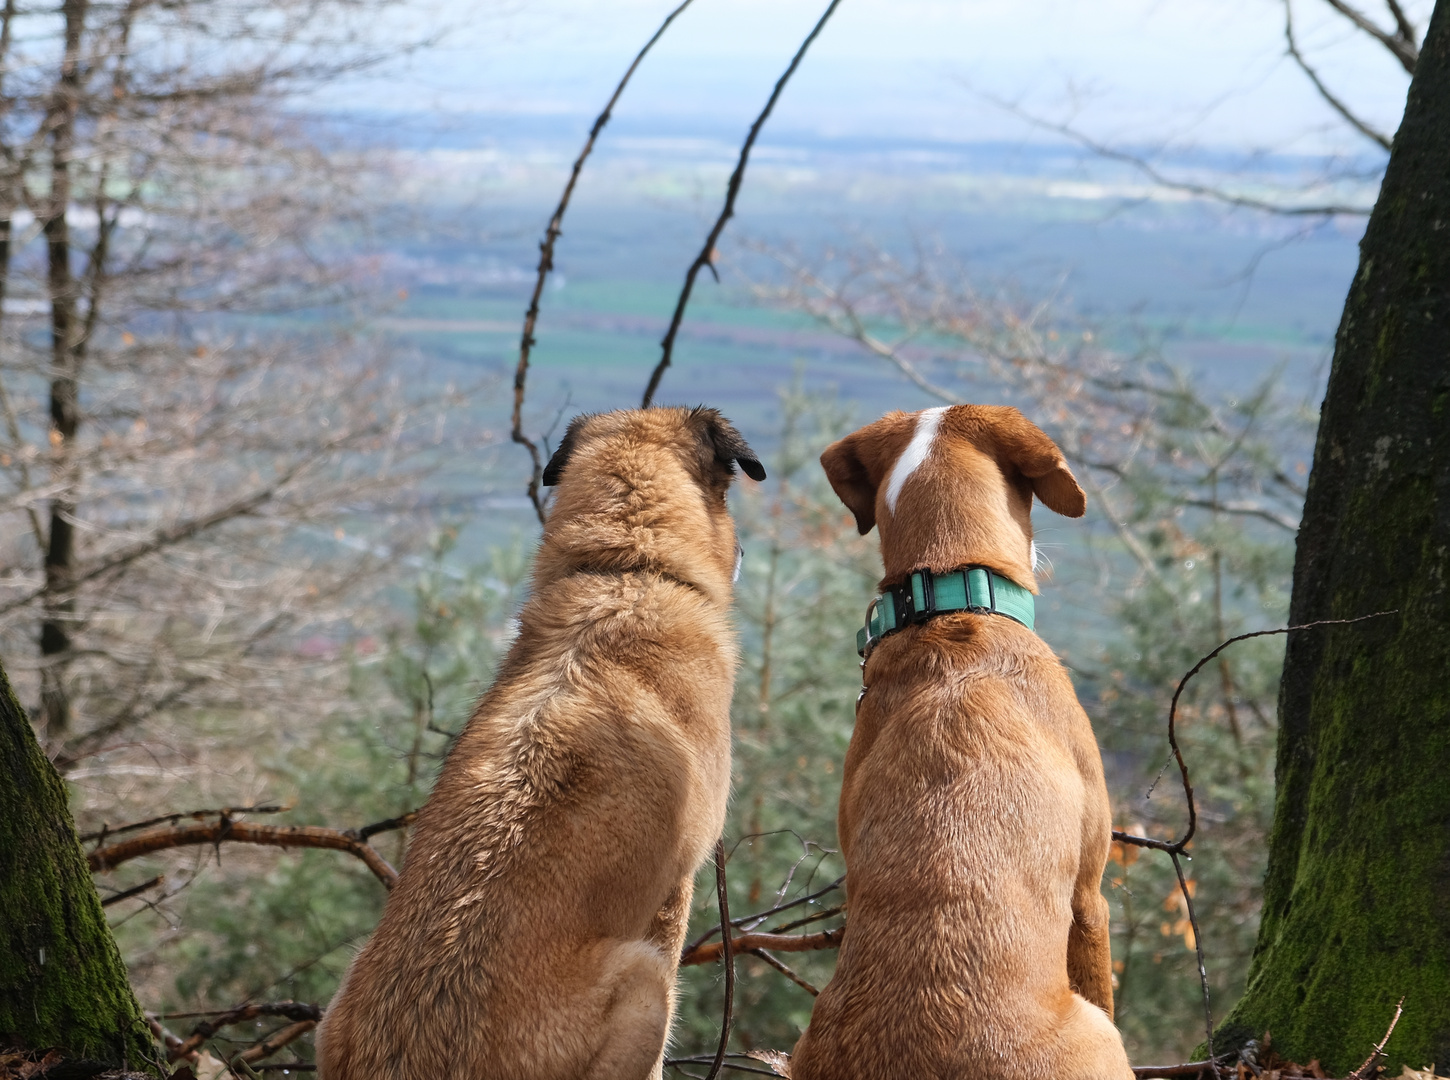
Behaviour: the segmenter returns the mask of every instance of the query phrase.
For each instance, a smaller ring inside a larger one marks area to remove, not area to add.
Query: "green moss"
[[[73,826],[61,780],[43,754],[4,674],[0,669],[0,1045],[28,1050],[58,1049],[67,1057],[134,1069],[159,1070],[160,1061],[111,934]]]

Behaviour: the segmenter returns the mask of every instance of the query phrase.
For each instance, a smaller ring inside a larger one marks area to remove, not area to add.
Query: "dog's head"
[[[576,416],[541,476],[543,484],[557,489],[539,557],[538,573],[545,578],[585,568],[603,570],[655,569],[728,600],[739,551],[725,499],[738,467],[755,481],[766,479],[758,458],[735,428],[715,408],[658,408]]]
[[[833,489],[854,515],[861,534],[878,527],[886,583],[897,583],[920,567],[943,572],[969,563],[986,565],[1036,593],[1030,511],[1034,494],[1053,511],[1075,518],[1085,513],[1085,497],[1055,443],[1013,407],[962,405],[913,413],[894,412],[830,445],[820,458]]]

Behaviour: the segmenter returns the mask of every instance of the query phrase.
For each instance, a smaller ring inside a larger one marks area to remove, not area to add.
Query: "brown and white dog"
[[[713,409],[658,408],[575,419],[542,478],[557,487],[515,642],[454,748],[419,818],[407,860],[375,933],[356,958],[319,1029],[319,1064],[324,1080],[641,1080],[660,1077],[695,872],[722,831],[730,777],[729,709],[738,656],[730,609],[739,547],[725,501],[737,464],[756,480],[765,472],[737,431]]]
[[[960,611],[936,616],[882,637],[869,654],[854,732],[846,758],[837,826],[847,870],[848,924],[835,976],[816,1000],[811,1022],[791,1056],[794,1080],[1129,1080],[1132,1075],[1112,1014],[1108,908],[1099,888],[1110,845],[1110,808],[1098,746],[1066,672],[1051,649],[1027,627],[1001,614]],[[864,532],[879,528],[885,587],[902,584],[918,569],[946,572],[969,565],[985,566],[1035,594],[1032,496],[1060,514],[1082,516],[1086,500],[1055,443],[1012,407],[965,406],[891,414],[828,447],[821,459],[831,484]]]

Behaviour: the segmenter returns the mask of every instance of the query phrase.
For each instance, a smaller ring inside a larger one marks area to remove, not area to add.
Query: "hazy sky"
[[[1112,139],[1146,141],[1173,138],[1204,145],[1306,150],[1363,150],[1367,144],[1346,132],[1284,55],[1283,0],[845,0],[782,99],[772,128],[833,134],[925,136],[967,141],[1024,137],[1025,127],[986,98],[1009,99]],[[407,8],[412,27],[438,19],[455,27],[442,44],[423,53],[386,81],[375,82],[352,100],[454,112],[593,115],[633,54],[677,0],[427,0],[435,9]],[[640,70],[616,115],[649,120],[741,127],[761,107],[777,75],[826,4],[821,0],[694,0]],[[1386,52],[1349,28],[1320,0],[1296,0],[1300,37],[1334,88],[1384,128],[1394,129],[1408,79]],[[1433,0],[1411,0],[1410,10],[1424,23]]]

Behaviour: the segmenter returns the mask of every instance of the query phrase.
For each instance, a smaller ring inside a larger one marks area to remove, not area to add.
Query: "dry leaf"
[[[753,1050],[746,1053],[747,1057],[761,1062],[769,1066],[776,1075],[787,1078],[791,1077],[790,1066],[790,1054],[781,1051],[771,1050]]]
[[[192,1068],[197,1080],[222,1080],[229,1075],[226,1064],[213,1056],[205,1049],[198,1053],[196,1060],[192,1064]]]

